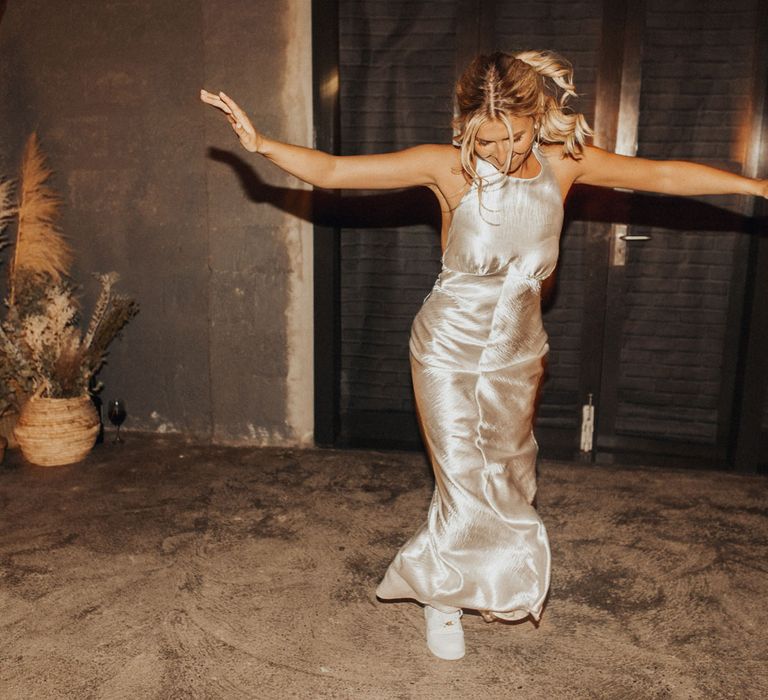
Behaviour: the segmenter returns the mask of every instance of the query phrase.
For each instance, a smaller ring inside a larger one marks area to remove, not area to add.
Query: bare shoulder
[[[427,144],[412,147],[407,150],[417,156],[433,177],[433,182],[440,187],[444,184],[450,184],[463,181],[460,151],[457,147],[447,144]]]
[[[593,170],[612,165],[620,161],[624,162],[631,157],[618,155],[595,146],[589,145],[584,147],[579,157],[570,159],[573,161],[571,166],[579,177]]]
[[[435,193],[444,211],[449,211],[453,209],[469,186],[461,165],[460,149],[455,146],[447,144],[426,144],[408,148],[401,153],[407,153],[409,157],[417,160],[428,181],[428,187]]]
[[[442,145],[439,152],[434,153],[436,173],[435,182],[438,189],[450,208],[454,208],[468,188],[470,183],[462,167],[460,149],[452,145]]]
[[[426,163],[434,168],[436,173],[445,168],[451,169],[460,164],[459,150],[454,146],[447,144],[425,144],[412,147],[406,150],[421,158]]]
[[[584,154],[589,147],[585,147],[584,151],[577,158],[569,154],[564,150],[563,144],[557,143],[540,145],[539,151],[546,159],[548,163],[555,171],[557,175],[574,173],[578,172],[580,159],[584,157]]]
[[[587,145],[577,157],[569,154],[563,149],[563,144],[555,143],[540,146],[539,151],[546,160],[559,184],[563,200],[566,197],[571,187],[579,178],[584,171],[585,162],[590,156],[590,151],[599,150]]]

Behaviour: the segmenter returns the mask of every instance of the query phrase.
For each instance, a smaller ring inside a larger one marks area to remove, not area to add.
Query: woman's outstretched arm
[[[617,155],[598,148],[588,147],[580,160],[571,162],[573,182],[591,185],[622,188],[674,195],[690,196],[694,195],[741,194],[768,197],[768,180],[753,179],[704,165],[685,161],[656,161],[642,158]]]
[[[245,150],[263,155],[285,171],[315,186],[330,189],[388,189],[424,185],[437,185],[436,173],[440,172],[440,165],[446,165],[446,146],[425,145],[385,154],[359,156],[335,156],[316,150],[272,140],[257,131],[246,114],[235,101],[223,93],[216,94],[201,90],[201,100],[215,107],[225,114]]]

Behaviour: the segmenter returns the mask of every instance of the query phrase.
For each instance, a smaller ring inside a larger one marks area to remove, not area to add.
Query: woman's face
[[[490,162],[499,169],[503,168],[511,148],[513,153],[508,174],[512,174],[520,169],[530,153],[535,135],[534,122],[532,117],[513,117],[509,117],[514,139],[510,144],[509,134],[503,121],[494,119],[484,122],[477,131],[475,139],[475,154],[481,158]]]

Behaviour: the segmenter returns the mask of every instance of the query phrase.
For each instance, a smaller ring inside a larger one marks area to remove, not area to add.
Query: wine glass
[[[123,441],[120,436],[120,427],[126,417],[125,402],[121,399],[114,399],[109,401],[108,406],[107,415],[111,423],[117,427],[117,432],[113,442],[116,443],[122,443]]]

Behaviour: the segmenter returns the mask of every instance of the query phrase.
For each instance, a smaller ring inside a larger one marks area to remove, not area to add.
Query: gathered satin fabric
[[[478,610],[500,619],[538,618],[550,584],[550,551],[546,530],[532,504],[536,489],[536,443],[532,430],[534,403],[548,345],[541,318],[540,294],[541,283],[556,267],[563,210],[559,187],[545,158],[536,149],[532,152],[541,165],[540,174],[531,179],[510,178],[482,159],[476,164],[483,188],[474,183],[454,212],[440,275],[412,324],[410,344],[412,375],[417,408],[437,482],[425,524],[401,547],[375,592],[382,599],[413,599],[446,612],[458,608]]]

